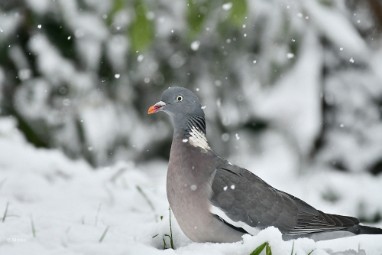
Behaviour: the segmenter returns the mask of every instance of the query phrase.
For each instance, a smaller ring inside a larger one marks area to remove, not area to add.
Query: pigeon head
[[[198,97],[191,91],[185,88],[179,87],[170,87],[162,93],[160,101],[153,105],[148,109],[148,114],[153,114],[162,111],[169,115],[173,125],[175,133],[184,135],[187,138],[194,129],[205,134],[206,130],[205,121],[205,115]]]

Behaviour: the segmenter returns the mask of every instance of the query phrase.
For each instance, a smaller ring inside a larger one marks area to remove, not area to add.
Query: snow
[[[264,242],[268,242],[274,254],[290,254],[293,248],[294,254],[307,254],[312,251],[316,254],[356,254],[352,251],[368,254],[382,254],[382,236],[357,236],[326,241],[315,242],[310,239],[302,239],[283,241],[278,229],[271,227],[261,231],[255,236],[245,235],[242,242],[220,244],[191,242],[181,231],[172,216],[172,230],[176,249],[163,250],[163,239],[169,232],[169,217],[165,189],[166,162],[159,161],[138,165],[130,162],[121,162],[109,167],[94,169],[82,160],[74,161],[69,159],[57,150],[37,149],[26,142],[24,138],[15,127],[16,123],[13,118],[0,118],[0,163],[1,167],[0,184],[0,217],[1,221],[0,242],[0,253],[9,255],[16,254],[132,254],[177,254],[181,255],[194,254],[248,254]],[[371,203],[365,206],[376,205],[381,210],[382,205],[379,195],[381,191],[382,177],[375,180],[365,174],[356,179],[350,177],[346,178],[341,174],[334,175],[328,172],[296,179],[283,180],[284,185],[299,195],[310,194],[325,189],[318,180],[331,179],[336,187],[340,188],[340,196],[345,195],[347,185],[353,185],[358,181],[369,185],[361,184],[362,189],[357,189],[357,193],[346,194],[348,198],[341,207],[346,212],[353,211],[345,206],[354,204],[358,196],[367,196],[362,199]],[[304,196],[317,206],[325,207],[323,202],[312,197]],[[274,173],[274,179],[283,178]],[[333,207],[324,209],[336,211]],[[167,247],[170,241],[165,238]],[[4,221],[5,208],[8,207]],[[191,189],[196,189],[195,184]],[[233,184],[229,188],[235,188]]]
[[[155,19],[155,29],[159,38],[165,38],[172,34],[176,31],[183,31],[187,28],[187,24],[184,18],[186,14],[187,8],[187,2],[181,1],[163,0],[158,1],[163,4],[163,8],[159,8],[156,12]],[[167,8],[166,6],[171,6],[171,8]]]
[[[370,109],[370,104],[382,96],[382,87],[377,85],[381,81],[376,77],[369,77],[373,73],[361,74],[357,72],[346,71],[340,72],[326,81],[327,85],[327,94],[329,104],[336,107],[337,111],[337,120],[329,120],[333,126],[328,133],[326,138],[328,142],[327,151],[319,156],[326,161],[342,161],[349,170],[356,172],[362,171],[369,167],[370,161],[376,160],[380,157],[382,149],[382,125],[380,121],[380,111],[376,110]],[[367,132],[358,134],[361,130],[367,130]]]
[[[321,119],[320,112],[319,79],[320,67],[322,60],[319,51],[312,51],[308,49],[313,45],[319,49],[319,46],[314,32],[308,32],[301,50],[296,57],[298,61],[293,68],[275,87],[271,87],[267,90],[257,91],[255,85],[250,89],[245,87],[248,102],[252,103],[257,115],[270,120],[276,125],[281,127],[291,134],[297,145],[299,151],[309,152],[314,140],[318,134],[320,127]],[[253,95],[257,95],[254,101]]]
[[[107,55],[110,62],[116,70],[121,70],[125,67],[126,63],[126,58],[120,56],[126,56],[129,46],[126,37],[121,35],[113,35],[107,42]]]
[[[294,58],[294,54],[292,53],[287,53],[287,58],[290,59]]]
[[[115,123],[115,121],[118,117],[118,113],[117,113],[115,108],[113,108],[109,102],[104,102],[101,100],[97,100],[97,96],[95,96],[94,100],[88,103],[96,105],[85,105],[81,108],[80,115],[83,121],[81,126],[86,131],[85,136],[85,140],[88,146],[97,151],[98,156],[97,160],[101,161],[106,160],[109,155],[106,153],[111,145],[116,142],[116,138],[108,134],[118,134],[120,131],[120,127],[116,125],[109,125],[109,123]],[[97,112],[93,111],[93,107],[97,107]],[[103,139],[99,139],[99,137],[103,137]]]
[[[197,51],[199,49],[200,43],[199,41],[195,41],[191,43],[191,48],[193,51]]]
[[[86,67],[92,70],[97,70],[99,65],[99,60],[101,56],[101,47],[102,47],[100,42],[91,38],[82,38],[79,40],[77,40],[76,46],[78,51],[81,56],[81,58]]]
[[[74,67],[70,62],[70,61],[62,57],[56,48],[53,47],[53,46],[45,36],[40,34],[34,35],[29,42],[29,47],[32,52],[37,55],[37,64],[38,70],[46,76],[53,85],[57,84],[61,81],[77,84],[79,83],[79,79],[82,74],[76,71]],[[83,80],[80,86],[78,85],[82,90],[86,90],[87,88],[92,87],[91,81],[87,81]]]
[[[139,56],[138,54],[137,60],[138,62],[142,62],[144,60],[144,56],[140,54]]]
[[[366,45],[354,27],[351,26],[344,16],[340,15],[329,8],[319,4],[317,1],[302,1],[305,6],[308,13],[312,21],[316,25],[317,29],[321,31],[329,38],[339,47],[345,48],[348,54],[352,54],[358,58],[367,59],[369,55],[368,49]]]
[[[233,4],[230,2],[226,3],[222,5],[223,10],[227,11],[231,9]]]
[[[7,13],[9,14],[0,14],[0,42],[3,43],[15,32],[22,19],[18,13],[19,12],[14,11],[12,12]]]
[[[173,218],[173,228],[176,250],[162,250],[164,234],[169,234],[168,206],[165,189],[166,161],[146,161],[156,153],[164,155],[163,146],[169,142],[171,131],[168,121],[161,117],[149,121],[145,114],[147,107],[159,98],[160,90],[174,82],[194,89],[201,98],[207,119],[210,147],[226,155],[235,164],[248,168],[272,185],[299,197],[324,211],[355,216],[371,220],[382,213],[381,189],[382,176],[367,173],[380,166],[382,146],[381,102],[382,94],[382,55],[380,34],[373,32],[377,23],[370,11],[359,3],[349,5],[345,0],[331,2],[319,1],[264,0],[248,1],[248,15],[236,32],[227,19],[235,6],[229,1],[205,9],[205,22],[199,34],[190,37],[187,1],[158,0],[146,2],[147,16],[153,24],[155,37],[149,48],[141,52],[132,51],[128,29],[134,17],[134,1],[126,1],[125,7],[113,14],[113,1],[85,0],[25,0],[23,11],[5,8],[0,14],[0,42],[4,47],[4,63],[0,67],[0,182],[0,254],[248,254],[264,241],[269,241],[274,254],[289,254],[293,246],[297,254],[327,254],[329,250],[340,255],[351,249],[360,254],[381,254],[381,236],[359,236],[330,241],[315,242],[305,239],[283,242],[277,229],[269,228],[252,237],[246,236],[241,244],[196,244],[185,237]],[[38,149],[29,144],[16,128],[15,119],[3,117],[13,111],[50,147],[60,148],[72,157],[83,157],[99,167],[93,168],[83,160],[73,161],[58,150]],[[52,18],[59,24],[65,46],[51,38],[48,21]],[[251,126],[259,120],[265,122],[265,129],[258,131]],[[334,171],[336,165],[342,165],[345,172]],[[31,13],[31,23],[23,17],[24,13]],[[229,191],[233,184],[228,184],[222,190]],[[8,216],[1,222],[8,206]],[[140,159],[140,166],[131,160]],[[37,232],[33,238],[32,224]],[[223,24],[227,31],[220,32]]]
[[[49,0],[26,0],[26,2],[29,8],[30,8],[35,12],[41,15],[46,13],[48,11],[50,2]]]
[[[332,110],[325,111],[322,100],[330,92],[332,97],[340,97],[342,90],[330,88],[332,76],[346,68],[346,82],[358,81],[367,85],[378,76],[373,86],[380,87],[381,73],[380,36],[375,31],[376,24],[369,8],[360,3],[349,5],[343,0],[327,4],[321,1],[260,0],[248,1],[248,12],[242,22],[231,27],[230,23],[236,11],[234,1],[225,1],[216,5],[206,5],[201,10],[205,17],[199,33],[191,35],[190,9],[186,1],[173,1],[169,0],[149,1],[145,4],[146,15],[153,27],[154,36],[148,48],[137,53],[131,48],[131,33],[129,28],[135,16],[134,1],[127,1],[123,9],[117,6],[119,2],[92,0],[28,0],[23,3],[26,12],[7,8],[0,14],[0,40],[4,45],[4,82],[9,85],[1,87],[9,94],[3,105],[16,105],[17,113],[48,146],[61,148],[69,155],[76,157],[96,158],[93,163],[102,165],[114,162],[114,157],[104,157],[108,153],[123,155],[125,160],[140,158],[149,149],[155,157],[156,149],[165,144],[171,132],[162,130],[160,135],[146,127],[145,107],[159,96],[161,89],[175,82],[181,86],[200,87],[203,103],[208,104],[206,111],[210,129],[217,131],[213,141],[220,140],[227,145],[225,151],[226,155],[232,154],[229,138],[235,142],[235,133],[240,133],[258,119],[265,120],[266,129],[276,129],[285,136],[284,142],[304,161],[317,160],[317,156],[323,149],[322,158],[327,162],[344,161],[350,171],[372,171],[381,159],[376,156],[379,148],[379,140],[375,140],[372,151],[365,151],[361,161],[354,164],[353,150],[344,150],[346,143],[354,147],[360,144],[348,139],[348,135],[341,134],[339,143],[322,126],[331,122],[324,117]],[[104,115],[104,109],[97,104],[104,104],[114,109],[112,115],[119,117],[101,126],[105,139],[98,139],[99,149],[92,140],[84,141],[82,137],[93,137],[93,128],[83,130],[76,127],[83,107],[89,112],[94,105],[93,116]],[[345,122],[342,116],[331,116],[338,128],[343,123],[343,132],[353,132],[351,122]],[[374,102],[366,108],[377,110],[379,101],[365,95],[364,99]],[[334,144],[340,144],[342,152],[334,154],[337,158],[326,156],[331,154]],[[363,79],[351,77],[354,72],[363,72]],[[100,93],[101,100],[93,100],[95,89]],[[379,127],[373,125],[373,135],[378,137]],[[113,133],[113,125],[126,128]],[[30,21],[23,16],[29,12],[34,18]],[[316,146],[317,139],[325,140],[322,146]],[[66,87],[66,93],[57,93],[62,87]],[[54,31],[60,31],[61,38],[55,37]],[[286,116],[291,116],[291,126]],[[94,149],[90,151],[86,150],[90,146]],[[368,131],[357,129],[363,133]]]

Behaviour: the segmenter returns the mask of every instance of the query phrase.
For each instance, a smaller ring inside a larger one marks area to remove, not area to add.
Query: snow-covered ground
[[[245,236],[242,242],[229,244],[193,243],[182,233],[173,217],[171,222],[175,249],[162,249],[170,246],[169,211],[165,191],[166,162],[152,162],[137,166],[130,162],[126,162],[100,169],[93,169],[83,161],[72,161],[57,150],[38,149],[28,144],[15,127],[14,119],[0,118],[0,254],[12,255],[33,254],[43,255],[48,254],[178,254],[249,254],[262,243],[269,242],[273,254],[382,254],[382,236],[357,236],[335,240],[315,242],[309,239],[300,239],[293,241],[282,241],[280,232],[274,228],[265,229],[256,236]],[[365,174],[349,175],[327,171],[316,171],[298,178],[285,175],[280,169],[287,150],[280,149],[273,153],[277,160],[259,156],[258,164],[250,165],[250,161],[244,158],[234,157],[233,161],[241,160],[245,166],[260,169],[255,172],[272,184],[296,195],[325,211],[349,214],[358,213],[360,204],[364,206],[365,214],[382,210],[382,176],[372,177]],[[333,190],[340,198],[337,203],[324,202],[321,194]]]

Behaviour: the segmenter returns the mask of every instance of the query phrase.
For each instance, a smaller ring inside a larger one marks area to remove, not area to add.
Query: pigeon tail
[[[366,226],[360,225],[356,225],[358,226],[353,226],[355,227],[348,230],[352,232],[355,234],[382,234],[382,230],[381,228]]]

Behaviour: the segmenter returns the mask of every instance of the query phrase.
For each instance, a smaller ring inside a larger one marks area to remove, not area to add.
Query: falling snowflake
[[[199,49],[200,43],[199,41],[195,41],[191,43],[191,48],[193,51],[197,51]]]
[[[144,56],[140,54],[139,56],[138,54],[137,60],[138,62],[142,62],[144,58]]]
[[[287,58],[290,59],[294,58],[294,54],[292,53],[287,53]]]
[[[223,10],[226,10],[227,11],[231,9],[232,8],[232,4],[233,3],[229,2],[222,5]]]

